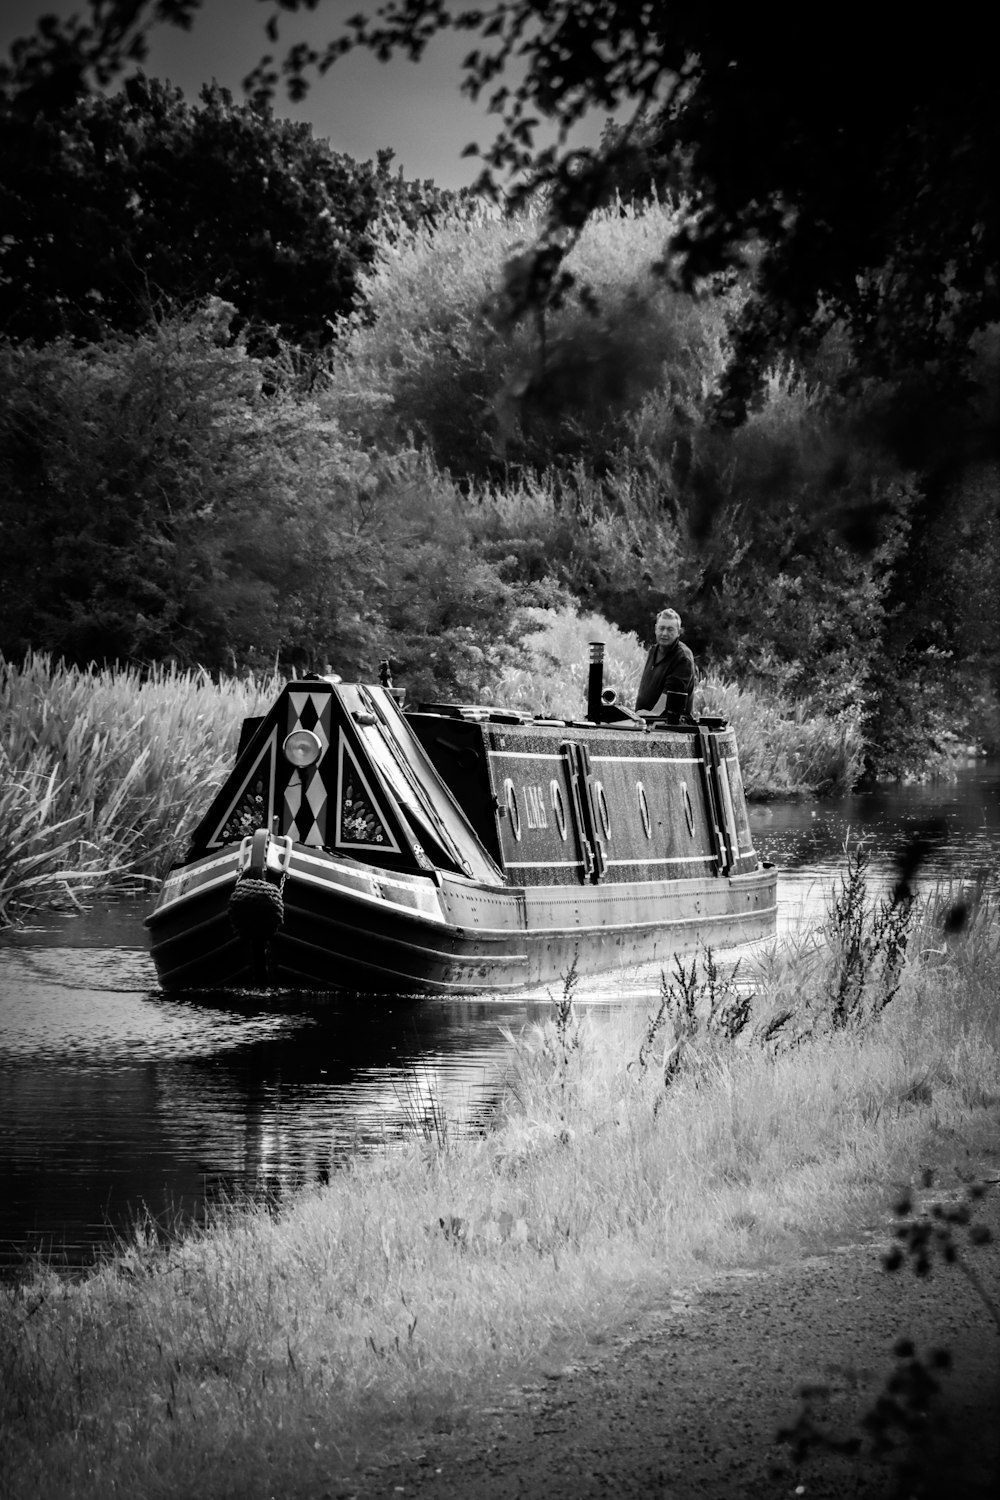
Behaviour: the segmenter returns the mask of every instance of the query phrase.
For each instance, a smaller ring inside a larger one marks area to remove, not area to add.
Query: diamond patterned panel
[[[326,778],[333,770],[328,756],[332,716],[332,702],[330,693],[312,693],[307,690],[293,690],[288,695],[288,714],[286,734],[302,728],[315,733],[320,741],[323,752],[317,765],[291,777],[284,793],[284,826],[295,841],[308,846],[321,847],[329,842],[327,823],[329,800]]]

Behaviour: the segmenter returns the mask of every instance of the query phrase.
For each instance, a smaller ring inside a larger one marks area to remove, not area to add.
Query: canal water
[[[325,1180],[350,1153],[376,1149],[414,1133],[472,1129],[502,1088],[507,1055],[500,1029],[541,1021],[550,1012],[550,993],[466,1001],[239,995],[169,996],[160,991],[145,946],[144,905],[121,904],[74,915],[45,916],[0,939],[0,1274],[12,1274],[36,1253],[66,1268],[82,1267],[144,1217],[167,1231],[199,1217],[212,1202],[250,1193],[276,1202],[302,1184]],[[771,803],[751,809],[757,851],[779,867],[779,931],[821,918],[848,840],[865,839],[875,872],[891,883],[900,848],[920,849],[918,880],[1000,885],[1000,764],[971,761],[954,782],[880,789],[835,801]],[[659,969],[629,970],[581,985],[576,999],[601,1015],[623,1004],[648,1004],[659,992]]]

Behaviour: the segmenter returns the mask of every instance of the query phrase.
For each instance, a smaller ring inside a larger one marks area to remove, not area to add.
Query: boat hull
[[[500,887],[442,873],[401,873],[297,845],[285,850],[274,844],[263,873],[271,892],[248,889],[238,844],[184,866],[167,878],[157,909],[148,919],[153,959],[166,989],[203,989],[239,986],[403,994],[471,995],[487,991],[513,993],[563,979],[574,966],[579,974],[596,974],[629,965],[663,962],[701,946],[721,949],[766,938],[774,931],[776,876],[770,867],[739,875],[623,882],[613,885]]]

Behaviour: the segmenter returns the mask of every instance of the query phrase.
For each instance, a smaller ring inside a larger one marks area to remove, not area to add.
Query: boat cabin
[[[234,768],[193,835],[188,861],[239,842],[264,826],[277,838],[396,871],[441,871],[482,884],[502,886],[606,884],[748,873],[757,868],[733,733],[721,720],[682,725],[640,723],[633,719],[556,721],[475,705],[429,705],[405,714],[389,687],[338,683],[319,678],[289,683],[266,716],[245,723]]]

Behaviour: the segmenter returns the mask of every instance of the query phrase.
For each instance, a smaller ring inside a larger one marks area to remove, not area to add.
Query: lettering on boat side
[[[532,784],[524,787],[527,826],[532,829],[547,828],[548,826],[543,792],[541,787]]]

